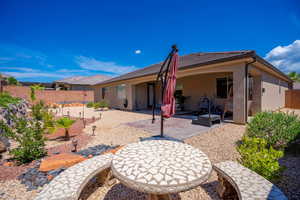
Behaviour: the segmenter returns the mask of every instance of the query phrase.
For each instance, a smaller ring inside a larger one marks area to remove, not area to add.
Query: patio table
[[[150,199],[170,199],[169,194],[176,193],[188,190],[198,186],[203,182],[207,180],[211,172],[212,168],[211,163],[207,156],[201,151],[189,145],[179,142],[163,140],[151,140],[142,142],[134,143],[127,145],[116,153],[113,159],[111,168],[114,176],[123,184],[132,189],[149,194]]]

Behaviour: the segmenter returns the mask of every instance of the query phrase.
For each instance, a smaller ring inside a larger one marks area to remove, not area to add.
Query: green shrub
[[[275,148],[283,149],[300,134],[300,121],[297,115],[292,114],[288,114],[281,112],[263,112],[256,114],[249,124],[247,126],[247,136],[253,137],[264,138],[267,142],[267,143],[271,145]]]
[[[109,104],[105,101],[104,100],[99,102],[94,103],[94,107],[95,109],[109,107]]]
[[[20,98],[12,97],[9,93],[5,92],[1,93],[0,94],[0,107],[4,107],[7,108],[9,104],[16,104],[20,102]]]
[[[43,112],[42,117],[43,125],[45,129],[45,133],[48,134],[54,133],[56,129],[56,121],[54,115],[47,110]]]
[[[11,128],[5,123],[2,121],[0,121],[0,128],[3,132],[5,136],[16,141],[19,144],[17,148],[11,150],[9,154],[12,154],[14,159],[21,163],[27,163],[37,159],[39,159],[46,155],[45,144],[45,139],[43,135],[44,130],[40,122],[36,120],[29,120],[23,117],[19,118],[12,116],[15,123],[15,127]]]
[[[88,108],[90,108],[94,107],[94,102],[88,102],[87,105]]]
[[[39,101],[39,102],[33,105],[32,105],[31,109],[32,113],[32,117],[37,120],[41,121],[43,118],[43,117],[45,110],[45,105],[43,101]]]
[[[240,163],[246,167],[254,171],[269,180],[275,180],[279,178],[281,173],[283,169],[279,164],[278,159],[283,156],[283,151],[275,150],[272,146],[268,147],[267,141],[265,139],[257,138],[243,137],[242,141],[240,145],[238,145],[237,149],[241,156]]]

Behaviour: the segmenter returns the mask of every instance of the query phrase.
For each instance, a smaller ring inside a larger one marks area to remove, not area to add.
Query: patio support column
[[[135,85],[131,84],[126,84],[126,91],[128,103],[127,109],[130,110],[134,110],[135,108]]]
[[[246,112],[245,108],[246,98],[246,81],[245,72],[245,68],[244,66],[242,67],[236,67],[235,71],[233,73],[233,121],[236,123],[243,124],[246,122],[245,117],[245,112]]]

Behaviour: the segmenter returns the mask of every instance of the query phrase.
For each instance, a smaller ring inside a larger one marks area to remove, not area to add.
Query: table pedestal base
[[[149,193],[148,200],[171,200],[171,198],[169,194],[159,195],[154,194],[150,194]]]

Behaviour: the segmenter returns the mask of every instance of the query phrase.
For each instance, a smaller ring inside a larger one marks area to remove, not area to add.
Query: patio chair
[[[214,123],[220,123],[221,119],[221,116],[218,114],[216,114],[216,110],[217,106],[215,105],[214,105],[213,101],[206,97],[203,97],[200,102],[199,108],[200,112],[201,113],[205,112],[206,110],[206,114],[201,114],[198,115],[197,119],[192,120],[192,124],[204,125],[205,126],[211,127],[213,124]]]

